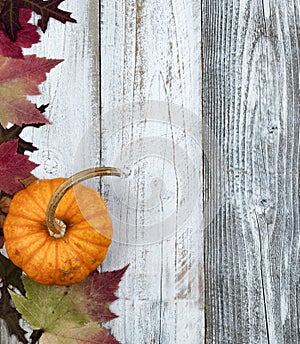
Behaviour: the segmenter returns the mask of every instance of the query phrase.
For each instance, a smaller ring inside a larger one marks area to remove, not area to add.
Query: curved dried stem
[[[115,168],[111,167],[98,167],[85,170],[75,174],[69,178],[62,184],[60,185],[54,193],[48,205],[46,213],[46,224],[48,229],[51,236],[58,238],[63,236],[65,232],[66,227],[61,220],[55,218],[55,212],[60,201],[69,189],[75,185],[85,180],[98,176],[121,176],[122,173],[120,169]]]

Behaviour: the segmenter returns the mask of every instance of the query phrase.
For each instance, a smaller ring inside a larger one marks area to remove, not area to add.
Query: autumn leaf
[[[0,0],[0,14],[3,9],[5,5],[5,1],[7,0]]]
[[[39,41],[40,36],[35,25],[28,23],[28,20],[31,18],[32,12],[30,9],[20,9],[18,13],[18,17],[20,25],[20,27],[16,35],[16,40],[12,41],[10,37],[6,35],[5,27],[2,26],[2,30],[0,30],[0,54],[6,57],[23,58],[22,48],[30,48],[31,46]]]
[[[25,344],[28,342],[25,337],[26,331],[20,327],[19,321],[21,318],[21,316],[14,306],[13,308],[11,303],[11,299],[10,295],[8,291],[8,287],[11,286],[18,289],[21,293],[26,294],[21,280],[22,270],[17,267],[8,259],[1,254],[0,255],[0,292],[1,296],[0,309],[0,317],[5,321],[8,331],[10,335],[16,335],[19,341]]]
[[[9,194],[13,194],[18,191],[24,188],[20,181],[22,179],[26,178],[30,176],[30,172],[38,165],[30,161],[27,155],[17,154],[18,140],[12,140],[4,143],[0,145],[0,189]]]
[[[9,213],[8,212],[9,206],[12,198],[8,195],[4,194],[0,194],[1,198],[0,196],[0,211],[5,214]]]
[[[36,107],[36,106],[26,99],[26,95],[39,95],[40,93],[38,86],[41,83],[46,80],[46,73],[63,60],[39,58],[34,55],[29,55],[24,57],[24,59],[14,59],[0,56],[0,122],[5,128],[8,122],[21,126],[24,124],[41,123],[49,123],[49,122]]]
[[[23,284],[21,280],[22,272],[22,270],[14,265],[9,259],[5,257],[0,253],[0,278],[2,282],[3,283],[4,283],[8,286],[10,285],[16,288],[24,295],[25,295],[25,290]]]
[[[27,150],[28,151],[32,152],[37,150],[37,148],[31,143],[26,141],[20,137],[19,136],[24,128],[30,126],[28,125],[23,125],[22,127],[15,125],[11,127],[6,129],[1,126],[3,125],[0,125],[0,144],[11,140],[18,139],[18,148],[17,153],[22,154]],[[39,127],[43,125],[43,124],[34,124],[31,126]]]
[[[17,32],[21,29],[21,25],[19,21],[19,9],[16,1],[7,1],[5,0],[5,2],[2,8],[2,10],[0,14],[0,21],[2,28],[2,29],[11,40],[14,41],[17,39]]]
[[[21,126],[14,125],[9,128],[4,128],[0,123],[0,144],[4,143],[5,142],[13,140],[18,139],[18,146],[17,153],[22,154],[27,150],[28,151],[32,152],[37,150],[39,148],[37,148],[30,142],[28,142],[21,138],[20,135],[22,133],[23,129],[30,126],[31,127],[38,128],[44,125],[44,123],[35,123],[31,124],[25,124]],[[42,114],[41,108],[43,107],[38,108],[38,109]]]
[[[21,296],[9,290],[14,303],[17,309],[34,330],[41,330],[43,333],[40,339],[40,344],[94,344],[98,343],[115,344],[119,343],[107,330],[99,326],[98,323],[108,321],[116,317],[109,309],[109,305],[117,299],[115,293],[122,277],[128,266],[117,271],[101,273],[95,271],[81,283],[70,286],[72,287],[48,286],[39,284],[30,279],[26,276],[22,276],[22,280],[25,288],[27,297]]]
[[[65,0],[47,0],[49,1],[41,0],[6,0],[0,15],[0,23],[2,22],[6,33],[13,41],[17,40],[17,34],[22,27],[21,22],[19,19],[18,14],[19,9],[23,8],[30,9],[41,16],[41,17],[38,21],[37,25],[45,32],[47,28],[49,20],[51,17],[63,23],[70,22],[76,22],[76,20],[71,17],[71,13],[60,9],[57,7]]]

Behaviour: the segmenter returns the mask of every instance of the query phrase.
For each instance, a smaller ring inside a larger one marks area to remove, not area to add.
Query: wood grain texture
[[[121,343],[204,343],[203,258],[202,189],[201,104],[201,54],[200,37],[201,12],[199,1],[168,0],[125,0],[119,1],[101,0],[101,109],[102,147],[101,164],[117,166],[124,170],[126,176],[119,180],[107,180],[103,183],[102,192],[107,200],[115,228],[114,240],[103,268],[108,269],[119,268],[130,262],[130,266],[124,277],[119,300],[113,307],[119,318],[111,322],[112,332]]]
[[[206,343],[299,343],[299,332],[299,167],[299,15],[300,7],[298,1],[266,1],[237,1],[233,0],[217,1],[204,0],[202,7],[202,30],[204,75],[203,92],[203,110],[205,122],[214,134],[223,155],[223,165],[219,164],[219,172],[214,175],[206,171],[206,189],[217,182],[223,193],[223,203],[217,215],[206,231],[205,259],[206,307]]]
[[[39,105],[50,103],[46,113],[52,124],[36,129],[24,129],[24,138],[30,141],[40,149],[32,155],[30,159],[41,165],[34,172],[38,178],[45,178],[66,177],[82,169],[99,165],[100,138],[99,133],[100,129],[99,112],[99,4],[93,1],[81,0],[66,0],[59,7],[73,13],[73,17],[77,20],[77,24],[68,23],[64,25],[51,19],[46,34],[41,34],[41,42],[30,49],[24,50],[26,54],[36,54],[41,57],[54,58],[61,58],[65,60],[47,75],[47,79],[40,88],[42,95],[30,98]],[[0,326],[0,344],[18,344],[14,337],[9,337],[5,327],[1,321]],[[98,183],[94,180],[88,184],[97,188]]]

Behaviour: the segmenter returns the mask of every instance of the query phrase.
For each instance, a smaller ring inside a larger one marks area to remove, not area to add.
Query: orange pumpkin
[[[68,180],[60,178],[49,180],[38,180],[29,185],[26,189],[19,191],[13,198],[3,227],[8,257],[31,278],[40,284],[70,285],[82,281],[91,271],[95,270],[104,259],[112,239],[112,226],[105,202],[95,190],[79,184],[72,187],[69,184],[70,191],[64,190],[65,196],[59,198],[53,211],[54,219],[52,231],[49,227],[47,215],[49,202],[55,191],[62,183],[66,184]]]

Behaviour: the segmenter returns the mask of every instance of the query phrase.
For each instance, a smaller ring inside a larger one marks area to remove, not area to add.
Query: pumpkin
[[[99,266],[105,257],[112,239],[113,230],[111,221],[105,202],[95,190],[80,184],[74,185],[80,181],[91,177],[91,170],[92,176],[99,175],[91,168],[88,173],[81,173],[68,179],[61,178],[46,180],[37,180],[24,189],[15,194],[10,204],[8,213],[3,228],[7,253],[10,259],[31,278],[38,283],[45,284],[69,285],[80,282]],[[113,169],[108,169],[110,176]]]

